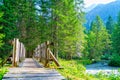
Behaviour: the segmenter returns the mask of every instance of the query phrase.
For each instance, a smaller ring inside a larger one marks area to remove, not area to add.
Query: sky
[[[109,3],[114,1],[116,0],[84,0],[85,6],[87,8],[94,4],[104,4]]]

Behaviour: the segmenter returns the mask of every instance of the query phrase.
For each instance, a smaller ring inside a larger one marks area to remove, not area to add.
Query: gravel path
[[[99,62],[92,64],[86,66],[86,73],[91,74],[95,74],[101,72],[105,73],[106,74],[112,74],[110,73],[118,74],[119,72],[118,71],[119,67],[114,67],[108,66],[107,62],[102,61],[100,62]]]

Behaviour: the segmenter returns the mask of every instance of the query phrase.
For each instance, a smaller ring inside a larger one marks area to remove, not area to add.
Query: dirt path
[[[99,62],[92,64],[86,66],[86,72],[90,74],[95,74],[99,72],[102,72],[106,74],[112,74],[110,73],[118,74],[119,72],[118,71],[119,67],[114,67],[108,66],[107,62],[106,62],[102,61],[104,62]]]

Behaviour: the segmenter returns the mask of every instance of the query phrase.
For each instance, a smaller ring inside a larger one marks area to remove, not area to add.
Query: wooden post
[[[40,61],[40,45],[38,45],[38,61]]]
[[[26,55],[24,54],[26,54],[26,50],[24,44],[23,47],[23,58],[24,60]]]
[[[16,39],[14,37],[13,44],[13,54],[12,65],[15,66],[15,61],[16,49]]]
[[[40,44],[40,63],[42,60],[42,48]]]
[[[49,67],[49,63],[48,65],[49,61],[49,54],[48,50],[49,46],[49,41],[46,41],[45,44],[45,55],[46,53],[45,58],[45,67]]]
[[[39,61],[42,62],[45,67],[48,67],[49,65],[49,61],[54,61],[57,66],[61,66],[60,65],[55,57],[51,51],[49,47],[50,43],[49,41],[45,42],[40,45],[39,44],[35,50],[35,56],[36,54],[39,58]]]
[[[16,39],[16,55],[15,62],[15,66],[18,66],[19,62],[19,50],[20,46],[19,43],[19,39]]]
[[[22,60],[21,58],[22,61],[24,59],[24,55],[22,54],[24,54],[23,50],[24,48],[23,47],[23,43],[21,43],[21,56]]]
[[[14,38],[13,45],[13,57],[12,64],[15,68],[16,67],[19,65],[19,61],[22,61],[25,57],[25,55],[26,51],[24,46],[23,43],[19,42],[19,39]]]
[[[19,61],[23,60],[22,59],[22,45],[19,41]]]
[[[21,47],[20,45],[20,58],[21,62],[25,57],[24,56],[24,47],[23,43],[20,43]]]
[[[46,64],[48,64],[47,55],[47,43],[46,41],[44,46],[45,50],[45,54],[44,52],[45,56],[45,67],[49,66]]]

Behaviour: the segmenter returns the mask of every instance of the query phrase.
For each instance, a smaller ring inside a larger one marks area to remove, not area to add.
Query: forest
[[[114,21],[112,17],[110,15],[105,23],[103,21],[99,15],[97,15],[95,19],[89,24],[90,29],[89,30],[86,26],[86,17],[85,19],[86,14],[84,10],[84,1],[82,0],[0,0],[0,65],[3,66],[4,62],[4,60],[12,54],[12,40],[15,38],[19,38],[21,42],[23,42],[25,45],[28,54],[32,54],[37,45],[42,43],[46,41],[50,41],[53,44],[51,48],[52,48],[53,53],[58,60],[60,60],[61,64],[67,68],[68,68],[66,64],[72,63],[75,66],[63,72],[59,70],[63,75],[67,76],[68,80],[119,80],[120,76],[114,77],[107,77],[100,74],[98,75],[93,76],[85,74],[85,68],[83,65],[87,64],[91,64],[102,60],[109,60],[109,64],[107,65],[120,67],[120,11],[117,16],[117,21]],[[71,69],[76,70],[76,72],[70,72]],[[73,74],[77,74],[75,75],[73,77]]]

